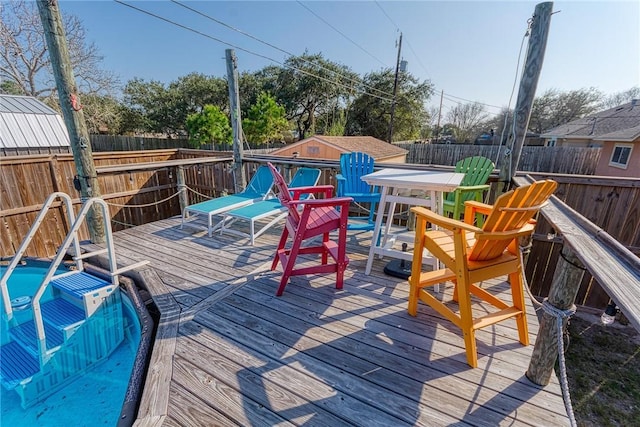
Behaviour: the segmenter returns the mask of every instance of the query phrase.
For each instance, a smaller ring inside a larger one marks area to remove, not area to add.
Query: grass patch
[[[569,385],[574,413],[579,426],[640,426],[640,341],[638,333],[631,327],[604,326],[599,323],[573,316],[568,327],[570,339],[565,355]]]

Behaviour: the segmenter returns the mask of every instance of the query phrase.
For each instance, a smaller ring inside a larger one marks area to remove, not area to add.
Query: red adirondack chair
[[[333,198],[333,186],[327,185],[289,189],[283,177],[270,162],[269,167],[273,175],[278,196],[283,206],[288,207],[288,215],[272,265],[272,270],[276,269],[279,261],[282,265],[283,273],[276,296],[281,296],[291,276],[321,273],[336,273],[336,289],[342,289],[344,272],[349,262],[346,252],[346,236],[349,205],[353,200],[349,197]],[[321,259],[321,265],[306,266],[295,268],[296,260],[299,254],[319,254]],[[331,241],[329,235],[333,230],[338,230],[337,240]],[[302,194],[313,194],[316,199],[309,199],[299,200]],[[322,236],[321,242],[309,242],[303,246],[303,244],[318,236]],[[291,236],[291,245],[287,245],[289,236]],[[328,257],[332,259],[331,264]]]

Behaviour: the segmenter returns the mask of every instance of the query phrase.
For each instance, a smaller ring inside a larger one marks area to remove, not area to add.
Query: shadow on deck
[[[513,319],[477,332],[479,367],[474,370],[467,365],[460,331],[422,303],[415,318],[407,315],[408,282],[382,273],[386,260],[375,260],[371,276],[364,274],[371,232],[351,233],[348,251],[351,259],[343,290],[335,290],[332,276],[294,276],[282,297],[274,297],[281,272],[269,270],[280,229],[276,228],[258,239],[254,248],[244,239],[217,234],[210,238],[201,229],[186,225],[181,231],[178,217],[114,233],[117,254],[122,263],[148,259],[152,268],[140,272],[162,315],[136,425],[361,425],[365,426],[436,425],[569,425],[557,378],[547,387],[537,387],[524,377],[533,347],[520,345]],[[532,343],[538,330],[537,319],[529,305],[529,326]],[[508,290],[505,282],[491,281],[482,286]],[[450,300],[451,286],[446,286],[441,296]],[[478,303],[474,310],[486,309]]]

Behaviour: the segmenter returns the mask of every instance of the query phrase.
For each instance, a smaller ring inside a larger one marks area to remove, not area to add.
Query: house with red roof
[[[351,152],[363,152],[368,154],[373,157],[376,163],[405,163],[408,151],[394,145],[370,136],[335,136],[315,135],[313,136],[288,145],[272,152],[269,154],[279,156],[314,159],[335,160],[339,160],[341,154]]]

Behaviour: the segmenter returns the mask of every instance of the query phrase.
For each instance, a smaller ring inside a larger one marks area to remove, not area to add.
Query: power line
[[[428,78],[430,73],[429,72],[422,62],[417,54],[414,50],[409,40],[407,40],[407,43],[411,52],[412,52],[418,63],[418,64],[423,68]],[[434,89],[435,91],[435,86]]]
[[[375,1],[375,4],[379,7],[382,12],[389,20],[394,26],[396,30],[396,31],[400,31],[400,28],[386,12],[378,2],[379,1]]]
[[[148,11],[126,3],[120,0],[114,0],[115,2],[166,22],[218,42],[244,52],[267,60],[278,64],[286,68],[292,69],[299,72],[324,81],[352,90],[355,88],[342,83],[319,76],[302,69],[287,65],[279,61],[269,57],[238,46],[189,27]],[[383,100],[391,102],[392,98],[386,98],[364,91],[360,91],[364,94]]]
[[[406,40],[407,44],[408,44],[409,48],[415,57],[418,63],[423,69],[428,76],[430,74],[411,45],[410,41]],[[379,3],[378,1],[374,1],[377,6],[392,24],[397,31],[401,31],[399,27]],[[464,101],[476,103],[489,107],[501,109],[503,108],[489,104],[484,103],[477,101],[473,101],[455,96],[450,94],[446,94],[451,97],[459,99]],[[434,91],[436,88],[434,85]],[[459,101],[458,104],[462,104]],[[450,100],[456,102],[456,101]]]
[[[452,95],[452,94],[445,92],[445,94],[449,97],[458,99],[464,101],[473,103],[477,103],[488,107],[496,108],[501,110],[504,108],[502,107],[493,105],[467,99]],[[458,101],[453,101],[456,102]]]
[[[341,35],[357,47],[370,56],[374,59],[381,63],[383,66],[387,67],[387,64],[386,64],[354,41],[339,30],[331,24],[308,7],[298,0],[297,3],[298,3],[323,22],[328,26]]]
[[[184,4],[176,0],[170,0],[174,3],[223,26],[241,34],[290,56],[295,57],[296,55],[270,43],[232,26],[211,16]],[[346,80],[363,86],[369,89],[377,92],[383,95],[392,96],[391,94],[381,90],[365,84],[362,82],[348,77],[336,71],[323,66],[322,64],[307,60],[303,58],[300,58],[306,63],[319,67],[329,72]]]

